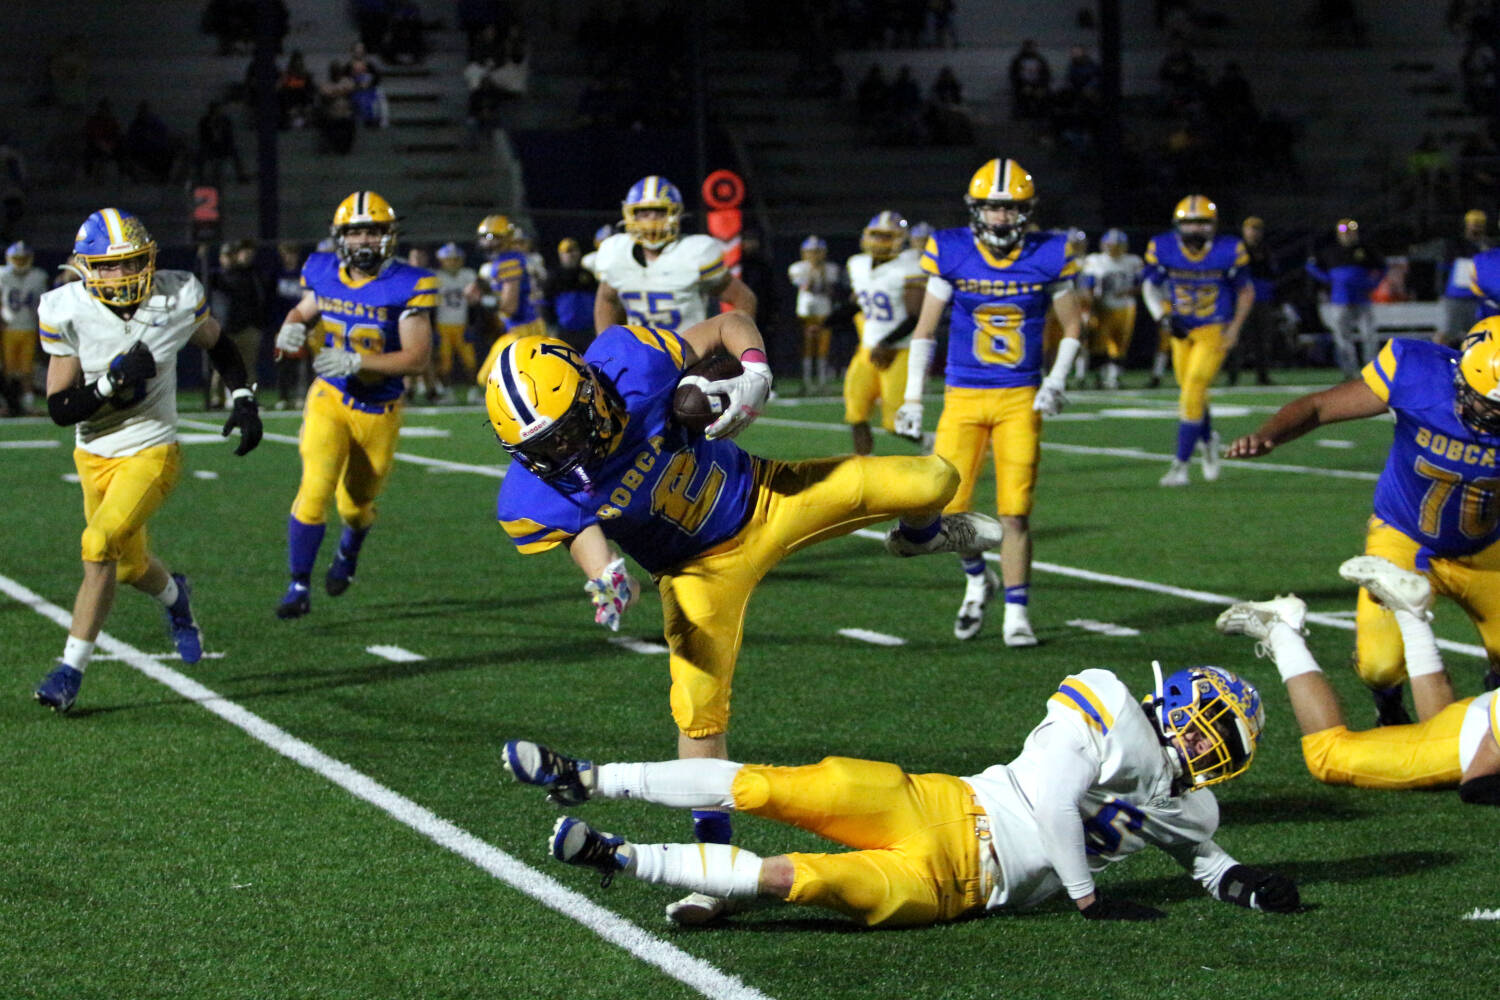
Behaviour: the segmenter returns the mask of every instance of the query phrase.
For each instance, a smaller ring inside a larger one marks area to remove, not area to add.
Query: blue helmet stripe
[[[502,387],[519,424],[523,427],[528,426],[536,420],[537,416],[522,391],[517,379],[514,367],[515,357],[515,344],[505,346],[495,368],[501,373]]]

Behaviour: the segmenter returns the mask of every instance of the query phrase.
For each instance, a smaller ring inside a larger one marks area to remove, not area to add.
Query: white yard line
[[[425,661],[425,656],[395,645],[374,645],[366,647],[365,651],[388,661],[402,663]]]
[[[607,640],[610,644],[615,645],[635,653],[647,655],[656,655],[669,654],[670,650],[666,646],[630,637],[611,636]]]
[[[341,761],[330,756],[127,643],[101,632],[97,647],[214,714],[266,746],[366,802],[510,886],[585,927],[639,959],[714,1000],[772,1000],[766,994],[622,918]],[[6,576],[0,575],[0,592],[67,629],[70,613]]]
[[[837,630],[837,634],[854,640],[887,647],[896,647],[906,645],[906,640],[897,636],[861,628],[841,628]]]

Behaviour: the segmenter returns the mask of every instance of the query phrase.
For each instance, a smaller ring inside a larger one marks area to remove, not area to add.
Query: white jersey
[[[788,272],[791,283],[798,289],[795,307],[797,317],[824,319],[832,312],[834,295],[841,276],[841,270],[837,264],[825,261],[821,264],[814,264],[805,260],[800,260],[790,265]]]
[[[862,341],[866,350],[875,347],[908,317],[904,292],[911,286],[925,287],[926,277],[920,266],[921,251],[907,249],[891,259],[875,266],[869,253],[861,253],[848,258],[847,269],[850,285],[863,316]],[[909,336],[889,346],[899,349],[907,347]]]
[[[0,318],[5,329],[23,331],[35,333],[38,329],[37,309],[41,296],[49,290],[49,279],[43,271],[35,267],[28,267],[24,273],[18,272],[12,265],[0,266]]]
[[[988,816],[1000,872],[986,908],[1034,906],[1063,888],[1075,900],[1094,892],[1093,874],[1151,844],[1168,852],[1211,893],[1235,861],[1211,840],[1219,819],[1217,801],[1208,789],[1172,795],[1176,767],[1141,705],[1112,672],[1092,668],[1066,678],[1049,700],[1047,716],[1030,734],[1019,757],[967,779]]]
[[[595,273],[599,280],[615,289],[627,313],[627,323],[654,326],[679,331],[707,318],[706,297],[721,288],[726,276],[722,243],[707,234],[684,236],[665,247],[654,261],[644,265],[636,255],[636,244],[630,234],[620,233],[608,238],[600,245],[595,262]]]
[[[435,317],[436,325],[450,327],[467,325],[468,305],[465,299],[465,291],[476,279],[475,269],[463,267],[453,272],[439,268],[435,273],[437,277],[438,301]]]
[[[1494,732],[1493,740],[1500,744],[1500,700],[1494,690],[1474,698],[1466,710],[1460,731],[1459,744],[1459,762],[1461,770],[1467,770],[1482,745],[1487,734]]]
[[[79,357],[86,383],[93,383],[105,373],[111,360],[139,340],[149,347],[157,365],[157,374],[147,382],[147,393],[140,403],[122,410],[108,403],[76,426],[77,447],[102,457],[121,457],[176,440],[176,356],[208,313],[204,288],[193,273],[165,269],[155,273],[150,294],[126,321],[89,294],[83,282],[73,282],[49,291],[40,299],[39,314],[42,347],[50,355]]]
[[[1089,254],[1084,258],[1081,267],[1080,284],[1091,292],[1097,302],[1107,309],[1119,309],[1134,303],[1142,281],[1143,261],[1138,255],[1126,253],[1117,257],[1102,252]]]
[[[581,268],[598,278],[597,264],[598,254],[598,250],[589,252],[582,257],[580,263]]]

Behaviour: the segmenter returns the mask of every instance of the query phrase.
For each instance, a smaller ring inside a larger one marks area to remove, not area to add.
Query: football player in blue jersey
[[[935,456],[850,456],[789,462],[751,456],[730,439],[757,416],[772,387],[761,335],[749,316],[734,310],[678,331],[638,325],[608,327],[580,354],[558,339],[528,336],[503,347],[486,388],[486,404],[495,433],[513,459],[498,496],[497,517],[522,554],[563,546],[583,573],[598,623],[616,631],[637,590],[615,545],[652,575],[661,597],[671,673],[670,709],[678,730],[679,758],[725,758],[731,686],[750,598],[759,581],[792,551],[882,520],[901,518],[887,536],[887,549],[901,556],[948,550],[974,559],[1001,541],[998,522],[976,514],[939,515],[959,484],[957,471]],[[687,368],[721,350],[741,360],[742,375],[707,383],[704,391],[728,395],[725,412],[702,433],[692,433],[673,418],[672,398]],[[691,897],[668,909],[675,921],[695,924],[719,915],[723,901]],[[710,810],[695,815],[695,833],[701,841],[728,843],[730,826],[724,813]]]
[[[1189,482],[1189,462],[1196,448],[1201,453],[1203,479],[1213,481],[1219,477],[1220,439],[1212,427],[1208,391],[1228,352],[1234,347],[1255,300],[1247,248],[1238,236],[1216,234],[1218,209],[1205,195],[1188,195],[1173,209],[1174,231],[1153,237],[1147,245],[1142,291],[1147,308],[1163,330],[1172,336],[1172,367],[1180,387],[1178,432],[1174,460],[1159,482],[1163,486],[1186,486]]]
[[[504,344],[519,337],[544,333],[547,327],[536,309],[532,294],[533,284],[527,254],[523,246],[523,234],[505,215],[494,214],[483,218],[477,229],[477,245],[487,258],[466,295],[472,305],[494,300],[493,315],[498,333],[476,373],[476,382],[483,387],[496,356]]]
[[[432,315],[438,303],[436,275],[393,259],[398,237],[398,217],[388,201],[372,190],[350,194],[337,207],[331,228],[336,252],[311,254],[302,269],[303,298],[287,315],[275,342],[279,352],[293,354],[307,347],[312,326],[315,378],[306,398],[299,446],[303,473],[288,522],[288,557],[291,580],[275,612],[282,619],[299,618],[310,611],[310,578],[325,531],[327,505],[333,498],[344,526],[335,556],[325,575],[325,589],[330,596],[343,595],[354,579],[362,546],[376,517],[376,503],[392,467],[402,416],[404,376],[420,374],[426,367],[432,350]]]
[[[1446,346],[1409,339],[1390,339],[1358,379],[1300,397],[1285,405],[1254,432],[1232,442],[1225,456],[1254,459],[1325,424],[1394,412],[1394,441],[1376,487],[1364,552],[1427,575],[1435,592],[1457,602],[1474,622],[1490,659],[1485,688],[1500,688],[1500,476],[1496,476],[1500,446],[1500,316],[1476,323],[1460,352]],[[1374,694],[1382,723],[1409,722],[1401,698],[1401,685],[1406,676],[1402,636],[1392,615],[1362,590],[1357,604],[1356,669]]]
[[[1079,353],[1082,313],[1073,284],[1081,263],[1068,252],[1065,233],[1026,232],[1037,194],[1032,177],[1014,160],[994,158],[975,171],[966,194],[971,224],[934,233],[924,248],[921,266],[929,278],[910,348],[905,401],[896,414],[896,433],[917,441],[922,429],[924,377],[935,351],[935,333],[946,306],[952,305],[942,414],[937,427],[934,451],[958,468],[961,482],[946,510],[968,511],[987,449],[994,455],[998,513],[1004,527],[999,578],[979,555],[964,559],[966,589],[954,626],[955,637],[969,640],[981,630],[985,609],[1003,580],[1005,611],[1002,633],[1006,646],[1036,646],[1028,611],[1032,548],[1029,523],[1039,457],[1041,417],[1058,413],[1065,401],[1066,377]],[[1043,332],[1050,308],[1063,329],[1056,357],[1047,377],[1042,378]]]

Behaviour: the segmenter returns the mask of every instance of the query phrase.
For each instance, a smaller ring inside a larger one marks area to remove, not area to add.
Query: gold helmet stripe
[[[113,208],[102,209],[101,215],[106,225],[109,235],[109,242],[111,247],[124,244],[126,240],[123,223],[117,209]]]

